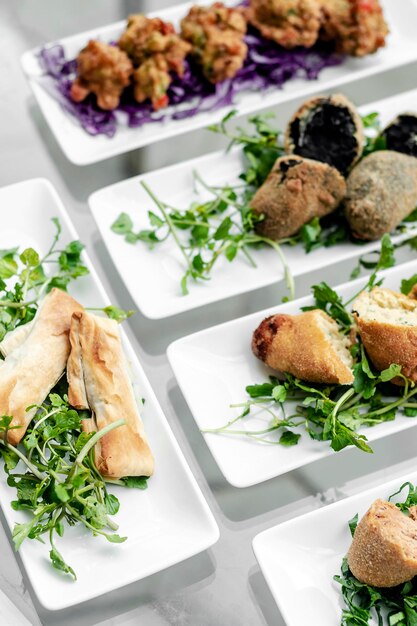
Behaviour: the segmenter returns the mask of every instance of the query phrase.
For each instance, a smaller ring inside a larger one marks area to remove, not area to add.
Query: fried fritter
[[[317,0],[321,6],[323,14],[323,22],[320,37],[324,39],[335,41],[337,52],[348,55],[361,57],[375,52],[385,45],[385,40],[389,31],[380,5],[379,0]]]
[[[256,224],[256,231],[263,236],[276,240],[293,235],[298,232],[301,227],[315,217],[322,217],[334,211],[342,201],[346,193],[346,183],[342,175],[333,167],[324,163],[291,155],[278,158],[266,180],[253,197],[250,206],[256,214],[263,215],[264,219]]]
[[[105,110],[113,110],[118,106],[122,92],[129,83],[133,68],[132,63],[126,54],[118,48],[95,40],[90,40],[88,44],[79,54],[77,58],[77,77],[72,84],[70,95],[75,102],[82,102],[91,92],[96,95],[98,106]]]
[[[247,47],[243,40],[246,30],[246,22],[242,8],[227,8],[219,1],[209,7],[193,6],[187,15],[181,22],[181,36],[192,45],[192,55],[201,66],[204,74],[210,82],[217,83],[234,77],[242,66],[247,55]]]
[[[271,39],[280,45],[289,49],[299,46],[310,47],[314,45],[318,38],[321,25],[322,11],[318,0],[250,0],[250,5],[247,10],[248,21],[256,27],[265,38]]]
[[[417,158],[397,152],[387,150],[373,152],[362,160],[351,172],[347,181],[347,193],[345,203],[345,214],[353,234],[359,239],[372,240],[380,239],[384,234],[390,232],[406,217],[414,210],[417,204]]]
[[[191,51],[191,46],[177,35],[172,25],[158,18],[148,18],[141,14],[129,16],[126,30],[122,35],[118,43],[119,47],[129,56],[136,68],[133,75],[134,89],[134,97],[139,103],[149,98],[152,102],[154,108],[158,109],[168,104],[167,90],[172,81],[171,72],[183,76],[185,68],[185,57]]]

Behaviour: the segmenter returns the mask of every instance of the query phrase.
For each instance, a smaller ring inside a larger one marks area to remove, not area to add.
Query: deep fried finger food
[[[306,101],[293,115],[287,127],[285,137],[285,147],[288,152],[325,162],[335,167],[345,175],[356,161],[362,156],[364,139],[363,124],[355,106],[344,96],[340,94],[336,94],[329,96],[319,96]]]
[[[417,158],[417,115],[413,113],[403,113],[395,118],[383,131],[381,135],[385,140],[387,149],[404,153]]]
[[[361,57],[375,52],[385,44],[388,29],[379,0],[318,0],[323,13],[323,19],[321,37],[335,42],[337,52],[344,54]]]
[[[320,4],[317,0],[251,0],[247,12],[248,21],[260,31],[265,38],[271,39],[280,45],[289,49],[299,46],[310,47],[314,45],[318,38],[321,25],[322,15]]]
[[[39,307],[29,332],[26,336],[20,333],[19,340],[8,353],[4,361],[0,361],[0,415],[13,416],[11,426],[16,428],[8,431],[8,441],[15,445],[20,442],[36,412],[38,407],[26,409],[42,403],[61,377],[65,369],[70,350],[69,335],[72,313],[82,311],[81,305],[65,292],[55,287],[44,299]]]
[[[407,155],[392,151],[376,151],[364,158],[350,173],[347,182],[347,195],[345,201],[345,213],[354,237],[367,240],[375,240],[390,232],[406,217],[414,210],[417,204],[417,159]]]
[[[88,44],[80,53],[77,58],[77,77],[71,86],[70,97],[76,102],[81,102],[91,93],[96,95],[98,106],[105,110],[114,110],[119,104],[121,95],[125,87],[129,85],[133,67],[132,63],[126,54],[117,47],[94,40],[90,40]]]
[[[353,375],[351,369],[353,365],[353,360],[349,350],[350,340],[344,335],[340,333],[337,323],[322,310],[313,310],[295,316],[282,314],[273,315],[265,319],[254,332],[252,342],[252,350],[255,356],[272,368],[284,373],[289,373],[302,380],[319,383],[332,384],[349,384],[353,382]]]
[[[412,380],[417,382],[417,301],[407,296],[385,288],[375,287],[371,292],[363,291],[354,301],[352,307],[357,328],[363,345],[370,360],[378,371],[382,371],[394,363],[401,366],[401,373]],[[403,380],[397,377],[391,381],[402,385]]]
[[[95,465],[103,476],[111,478],[121,478],[127,476],[151,476],[154,469],[154,459],[147,440],[129,374],[128,367],[121,343],[117,322],[110,319],[82,312],[73,314],[70,333],[71,351],[67,364],[68,390],[68,398],[71,405],[78,409],[91,409],[93,417],[82,421],[83,429],[89,432],[98,431],[124,417],[126,423],[103,436],[95,447]]]
[[[351,571],[356,578],[363,583],[376,587],[385,588],[393,587],[410,580],[417,575],[417,524],[413,516],[408,517],[396,506],[390,502],[378,499],[372,505],[356,527],[352,543],[348,555],[348,564]]]
[[[225,7],[222,2],[217,2],[209,7],[193,6],[187,15],[181,22],[181,36],[192,45],[192,56],[202,68],[203,73],[210,82],[217,83],[234,77],[242,66],[247,54],[247,47],[243,40],[246,30],[246,22],[242,9]]]
[[[180,38],[176,33],[172,24],[165,22],[159,18],[148,18],[143,14],[129,15],[127,26],[118,43],[119,47],[127,54],[132,61],[136,69],[133,75],[134,89],[134,97],[139,103],[149,98],[152,102],[154,108],[158,109],[168,104],[167,90],[172,81],[171,72],[183,77],[185,66],[185,57],[191,49],[190,44]]]
[[[277,160],[263,185],[258,189],[250,203],[252,210],[264,218],[255,225],[257,233],[275,240],[292,235],[298,232],[300,227],[315,217],[321,217],[330,213],[336,209],[344,198],[346,191],[346,184],[344,178],[335,168],[320,162],[290,155],[281,157]]]

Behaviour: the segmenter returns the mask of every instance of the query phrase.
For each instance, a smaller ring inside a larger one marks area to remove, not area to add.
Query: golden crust
[[[9,430],[8,441],[15,445],[21,441],[37,409],[26,412],[28,406],[42,403],[64,372],[70,350],[69,333],[72,314],[82,310],[82,306],[66,293],[58,289],[53,289],[42,302],[28,334],[23,343],[14,346],[0,366],[0,415],[13,416],[12,426],[19,426],[14,430]]]
[[[70,404],[78,408],[90,408],[92,412],[92,419],[83,421],[83,429],[88,432],[101,430],[106,426],[123,417],[127,423],[111,431],[101,438],[95,449],[95,460],[97,468],[103,476],[111,478],[121,478],[127,476],[150,476],[154,470],[154,459],[147,440],[130,379],[116,321],[85,313],[74,314],[71,325],[71,353],[68,361],[67,372],[69,387],[68,395]]]
[[[296,316],[281,314],[271,316],[265,319],[254,332],[252,342],[252,350],[256,357],[263,361],[273,369],[283,372],[289,373],[302,380],[326,384],[349,384],[353,382],[353,375],[351,369],[342,360],[332,342],[328,337],[322,327],[323,322],[331,327],[333,331],[338,332],[337,324],[324,312],[319,310],[305,312]]]
[[[417,382],[417,326],[400,324],[379,319],[378,311],[372,315],[368,313],[369,303],[375,298],[394,297],[398,302],[398,310],[408,310],[417,312],[417,301],[387,289],[376,287],[369,293],[363,291],[353,303],[353,313],[358,331],[367,354],[377,370],[381,371],[388,368],[392,364],[401,365],[403,375]],[[394,378],[392,382],[398,384],[403,384],[402,379]]]
[[[266,180],[257,191],[251,201],[250,206],[256,214],[263,215],[264,219],[256,224],[256,231],[260,234],[276,240],[290,236],[298,232],[301,227],[315,217],[321,217],[330,213],[336,209],[344,198],[346,191],[346,184],[342,175],[333,167],[321,162],[290,155],[278,158]]]
[[[413,518],[405,516],[394,504],[378,499],[372,505],[357,526],[351,546],[348,553],[348,564],[351,571],[356,578],[363,583],[377,587],[393,587],[410,580],[417,574],[417,525]]]

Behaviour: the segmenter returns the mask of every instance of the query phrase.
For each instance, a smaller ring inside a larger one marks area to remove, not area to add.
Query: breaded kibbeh
[[[385,150],[373,152],[364,158],[352,171],[347,180],[347,194],[344,204],[346,217],[353,234],[357,238],[368,240],[380,239],[386,233],[390,232],[406,217],[414,210],[417,204],[417,158],[397,152]]]
[[[276,240],[293,235],[298,232],[301,227],[315,217],[322,217],[334,211],[340,204],[346,193],[346,186],[345,179],[335,168],[323,163],[290,155],[278,158],[266,180],[255,194],[250,203],[252,210],[257,214],[264,217],[255,226],[257,232],[263,236]]]
[[[417,523],[413,518],[406,515],[396,506],[390,502],[378,499],[372,505],[356,527],[352,543],[348,553],[348,564],[351,571],[356,578],[363,583],[376,587],[385,588],[393,587],[411,580],[417,573]]]

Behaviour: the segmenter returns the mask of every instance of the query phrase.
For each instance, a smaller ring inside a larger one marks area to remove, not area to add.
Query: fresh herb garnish
[[[355,446],[366,452],[372,452],[365,436],[356,432],[363,426],[371,426],[395,419],[397,411],[402,410],[407,417],[417,416],[417,388],[413,382],[402,375],[400,365],[394,364],[382,372],[376,372],[369,362],[361,342],[358,338],[350,350],[356,361],[353,368],[354,380],[352,385],[323,385],[301,381],[286,373],[282,381],[270,376],[269,382],[246,386],[249,401],[231,406],[242,410],[238,416],[223,426],[213,429],[207,429],[202,432],[242,436],[266,443],[286,445],[296,445],[301,435],[295,430],[303,428],[313,440],[328,441],[333,450],[339,451],[348,446]],[[326,282],[312,286],[314,305],[305,307],[301,310],[321,309],[334,319],[343,333],[350,333],[354,320],[348,305],[360,294],[356,294],[346,303],[341,298]],[[378,259],[371,264],[374,269],[366,284],[360,291],[369,290],[383,282],[378,279],[378,271],[391,267],[395,262],[392,243],[388,235],[384,235]],[[236,423],[249,416],[258,417],[267,414],[268,422],[266,427],[259,430],[236,430]],[[402,388],[389,382],[397,377],[404,379]],[[293,403],[291,407],[291,414],[287,415],[289,400]]]
[[[43,256],[32,248],[26,248],[21,253],[17,247],[6,250],[0,250],[0,342],[7,333],[17,327],[29,322],[34,318],[39,303],[46,294],[54,287],[66,291],[69,283],[73,280],[89,274],[88,268],[84,265],[81,257],[84,246],[80,241],[73,241],[61,249],[58,245],[61,234],[61,227],[58,217],[51,220],[56,228],[52,243],[47,253]],[[112,305],[99,310],[104,311],[108,316],[121,322],[133,313],[125,312]]]
[[[377,588],[360,582],[352,573],[349,568],[346,556],[341,565],[341,575],[334,576],[334,580],[341,585],[341,590],[346,606],[342,611],[341,626],[367,626],[371,620],[377,620],[378,626],[417,626],[417,583],[415,578],[411,581],[392,588]],[[408,488],[408,492],[405,500],[396,504],[406,515],[409,508],[417,503],[417,488],[410,483],[404,483],[396,493],[390,496],[389,500],[401,493],[404,489]],[[347,523],[353,537],[358,521],[358,514]]]
[[[182,295],[188,294],[190,281],[199,282],[208,280],[218,259],[224,256],[230,263],[238,256],[244,255],[251,266],[256,267],[256,263],[251,253],[252,249],[267,246],[272,247],[278,254],[284,269],[286,283],[292,299],[294,292],[293,280],[282,249],[283,245],[301,244],[307,253],[322,247],[330,247],[344,241],[352,241],[348,226],[341,209],[321,219],[316,217],[302,227],[296,235],[275,242],[255,233],[255,226],[262,218],[251,210],[250,201],[256,191],[264,182],[278,157],[285,153],[281,133],[271,122],[275,115],[270,113],[254,116],[249,119],[252,130],[241,128],[232,131],[228,126],[236,112],[232,111],[218,124],[210,126],[208,130],[222,135],[230,141],[229,148],[235,145],[241,146],[246,162],[246,167],[240,175],[241,184],[217,186],[208,184],[198,172],[194,172],[194,187],[198,194],[195,201],[185,208],[175,207],[158,198],[145,182],[141,183],[158,210],[148,210],[149,227],[136,232],[131,216],[122,212],[111,227],[114,233],[122,235],[129,244],[142,242],[153,248],[170,238],[175,243],[184,262],[185,271],[180,281]],[[375,113],[364,117],[366,143],[365,154],[382,148],[376,136],[379,126],[379,116]]]
[[[0,419],[0,432],[4,438],[0,442],[0,454],[5,460],[4,469],[8,475],[7,484],[16,489],[17,499],[12,502],[12,509],[26,511],[32,515],[27,522],[16,524],[13,530],[13,540],[17,551],[26,538],[42,540],[43,535],[48,534],[50,545],[50,557],[53,567],[76,578],[74,570],[67,564],[55,545],[56,536],[63,537],[66,521],[70,526],[79,523],[95,535],[101,535],[114,544],[122,542],[126,539],[115,533],[117,525],[109,518],[119,511],[119,502],[116,496],[108,492],[105,481],[95,467],[93,449],[96,443],[111,430],[124,424],[125,420],[121,419],[107,426],[98,432],[86,433],[82,431],[81,421],[90,419],[89,411],[78,411],[69,406],[66,394],[51,393],[46,401],[40,406],[21,444],[17,447],[7,442],[7,434],[12,418],[5,416]],[[143,478],[129,478],[122,481],[109,481],[114,483],[143,489],[147,485]]]

